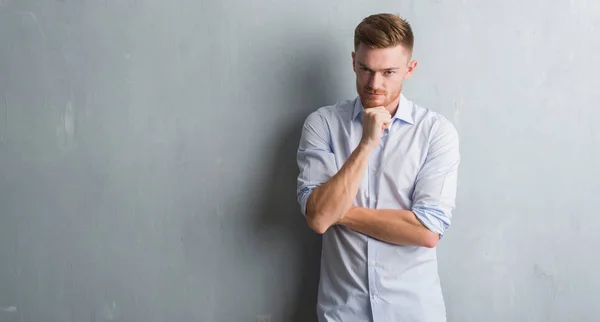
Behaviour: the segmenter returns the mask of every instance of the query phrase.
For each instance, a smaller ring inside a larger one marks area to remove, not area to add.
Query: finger
[[[391,122],[391,118],[390,114],[386,112],[385,114],[377,114],[376,117],[377,121],[380,122]]]
[[[365,113],[368,114],[376,114],[389,113],[385,107],[375,107],[367,109]]]
[[[373,108],[373,113],[380,114],[388,114],[389,116],[389,112],[383,107],[379,108]]]

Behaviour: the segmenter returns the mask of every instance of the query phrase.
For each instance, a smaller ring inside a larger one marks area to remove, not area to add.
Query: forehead
[[[361,63],[373,68],[385,68],[396,65],[397,66],[405,64],[410,60],[410,52],[400,45],[388,48],[378,48],[376,49],[360,44],[356,50],[356,57],[357,63]]]

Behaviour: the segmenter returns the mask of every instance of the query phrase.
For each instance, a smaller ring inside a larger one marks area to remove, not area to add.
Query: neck
[[[385,107],[392,116],[394,116],[399,108],[400,96],[399,94],[398,98],[393,101],[388,105]]]

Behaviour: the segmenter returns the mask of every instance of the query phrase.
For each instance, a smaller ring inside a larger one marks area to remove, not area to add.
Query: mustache
[[[364,89],[365,93],[370,94],[386,95],[387,93],[387,91],[383,90],[376,90],[372,88],[368,88],[368,87]]]

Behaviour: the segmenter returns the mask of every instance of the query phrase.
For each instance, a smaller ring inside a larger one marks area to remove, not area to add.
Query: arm
[[[310,206],[310,211],[307,210],[309,204],[308,200],[316,188],[328,181],[335,173],[337,167],[335,157],[331,149],[331,137],[328,131],[328,127],[324,118],[321,114],[324,111],[318,110],[309,115],[305,121],[302,129],[299,147],[297,153],[297,161],[299,169],[299,174],[297,180],[297,196],[301,211],[305,218],[310,228],[319,233],[323,233],[324,229],[316,224],[314,213],[314,207]]]
[[[358,207],[352,207],[339,223],[351,229],[389,243],[408,246],[419,246],[431,248],[436,246],[437,242],[440,238],[439,234],[433,232],[428,229],[420,222],[412,211],[405,210],[385,209],[374,209]]]
[[[441,236],[449,226],[456,193],[457,177],[457,171],[460,158],[459,154],[458,135],[451,123],[444,121],[439,124],[434,131],[430,143],[427,158],[417,176],[413,198],[412,210],[377,209],[370,209],[355,207],[349,210],[346,216],[340,221],[342,225],[380,240],[395,244],[419,246],[432,248],[436,246]]]
[[[300,171],[298,178],[297,196],[302,212],[305,216],[308,224],[315,232],[322,234],[332,225],[340,221],[352,206],[372,152],[377,147],[384,127],[388,126],[391,119],[389,112],[384,107],[379,108],[372,108],[365,112],[363,118],[364,129],[362,139],[356,148],[340,169],[336,173],[336,164],[334,155],[331,149],[331,137],[328,126],[320,111],[312,112],[304,123],[298,153],[298,164]]]
[[[354,151],[341,168],[330,180],[314,189],[307,201],[306,210],[307,222],[311,228],[320,234],[324,233],[329,227],[337,222],[344,217],[352,205],[359,188],[361,179],[368,164],[368,157],[371,151],[365,146],[360,144]]]

